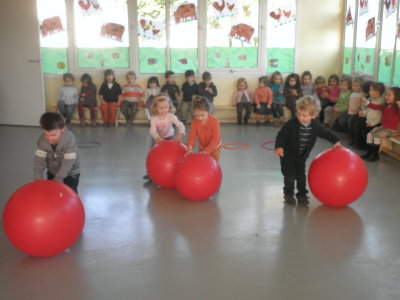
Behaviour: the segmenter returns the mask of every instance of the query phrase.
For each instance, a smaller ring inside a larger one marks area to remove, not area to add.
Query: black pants
[[[295,195],[298,197],[306,196],[308,192],[306,188],[306,176],[305,163],[305,159],[297,160],[289,159],[284,157],[280,159],[281,163],[281,170],[284,177],[284,186],[283,191],[285,195],[293,196],[294,194],[295,180],[297,183],[297,187],[298,193]]]
[[[241,102],[237,103],[237,120],[240,122],[242,122],[242,119],[243,109],[245,109],[244,121],[247,122],[250,117],[252,107],[252,103],[248,102]]]
[[[68,176],[64,179],[64,184],[68,186],[73,189],[76,193],[78,193],[77,188],[78,187],[80,174],[76,174],[78,175]],[[52,174],[48,172],[47,173],[47,179],[49,180],[53,180],[55,176]]]

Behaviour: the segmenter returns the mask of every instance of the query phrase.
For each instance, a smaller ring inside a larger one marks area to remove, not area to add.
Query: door
[[[0,124],[17,125],[38,126],[41,114],[45,112],[45,104],[43,88],[43,80],[40,59],[40,53],[36,4],[36,0],[13,0],[13,1],[0,1],[0,41],[1,45],[0,60]]]

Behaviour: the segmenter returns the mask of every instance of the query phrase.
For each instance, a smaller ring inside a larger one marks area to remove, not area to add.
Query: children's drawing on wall
[[[222,17],[233,16],[237,15],[238,13],[238,1],[236,0],[217,0],[212,2],[213,11],[214,13],[214,17],[217,19]]]
[[[78,1],[78,5],[83,16],[89,16],[99,14],[101,11],[102,13],[102,8],[99,3],[98,0],[76,0]]]
[[[294,5],[293,1],[278,1],[274,3],[272,4],[274,5],[269,6],[269,16],[273,21],[273,23],[272,23],[275,28],[283,25],[287,24],[296,20],[296,14]]]
[[[172,15],[175,21],[175,24],[178,24],[193,21],[197,19],[196,14],[196,7],[195,3],[191,2],[183,4],[182,4],[173,8],[174,13]]]
[[[399,17],[397,24],[397,34],[396,35],[399,40],[400,38],[400,19]]]
[[[122,25],[114,23],[107,23],[103,25],[102,25],[100,33],[101,36],[106,38],[120,42],[122,42],[122,37],[124,33],[125,29],[126,28]]]
[[[397,9],[397,5],[398,0],[384,0],[384,4],[385,18],[388,18],[391,14],[396,13]]]
[[[58,16],[48,18],[44,19],[40,25],[40,29],[41,35],[44,38],[58,33],[64,31],[63,27],[62,26],[61,18]]]
[[[141,36],[148,39],[159,40],[161,39],[161,34],[160,34],[163,29],[163,23],[152,20],[143,18],[139,20],[139,28],[138,32],[139,36]]]
[[[366,41],[367,41],[372,38],[375,37],[376,33],[375,24],[375,17],[368,19],[368,21],[366,27]]]
[[[229,36],[231,38],[237,39],[242,41],[245,42],[249,43],[251,38],[253,35],[255,31],[255,30],[252,26],[242,23],[238,24],[231,27],[231,30]]]
[[[369,9],[368,0],[359,0],[359,16],[365,15],[364,14],[369,12]]]
[[[349,26],[353,24],[353,19],[351,11],[351,8],[350,5],[346,16],[346,26]]]

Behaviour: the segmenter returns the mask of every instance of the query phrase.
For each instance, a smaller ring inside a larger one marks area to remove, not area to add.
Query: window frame
[[[198,44],[197,52],[198,56],[198,71],[194,76],[199,77],[203,72],[208,71],[212,73],[214,78],[235,78],[239,77],[254,78],[267,74],[267,46],[266,27],[268,14],[262,12],[267,12],[268,6],[268,0],[258,0],[259,5],[258,18],[258,51],[257,55],[258,63],[257,68],[207,68],[207,1],[198,0],[197,10],[198,16],[197,20],[198,24],[197,38]],[[129,67],[125,68],[113,68],[117,77],[123,77],[127,71],[133,71],[137,74],[138,78],[146,78],[150,76],[164,76],[160,73],[139,73],[139,50],[138,25],[137,0],[127,0],[128,14],[128,24],[129,54]],[[77,54],[78,49],[76,45],[74,8],[75,0],[65,0],[67,27],[68,45],[67,50],[68,68],[70,72],[78,76],[84,73],[101,74],[104,69],[98,68],[82,68],[78,67]],[[171,53],[169,35],[170,37],[170,0],[166,0],[166,18],[165,22],[166,34],[166,67],[169,71],[171,66],[170,57]],[[293,72],[296,72],[298,64],[298,57],[295,45],[294,49],[294,68]],[[44,78],[57,78],[62,77],[62,74],[43,74]],[[297,46],[299,20],[297,18],[296,23],[296,29],[295,44]],[[300,9],[300,0],[295,0],[297,13]],[[183,78],[184,74],[176,72],[177,78]]]

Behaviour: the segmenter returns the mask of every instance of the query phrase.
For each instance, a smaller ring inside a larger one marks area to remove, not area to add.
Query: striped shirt
[[[301,157],[305,152],[308,146],[310,140],[311,130],[311,122],[310,124],[306,126],[300,125],[299,128],[299,153]]]
[[[143,100],[144,95],[143,91],[139,85],[132,86],[126,85],[125,85],[122,90],[123,98],[124,101],[132,102],[136,102],[140,100]]]

